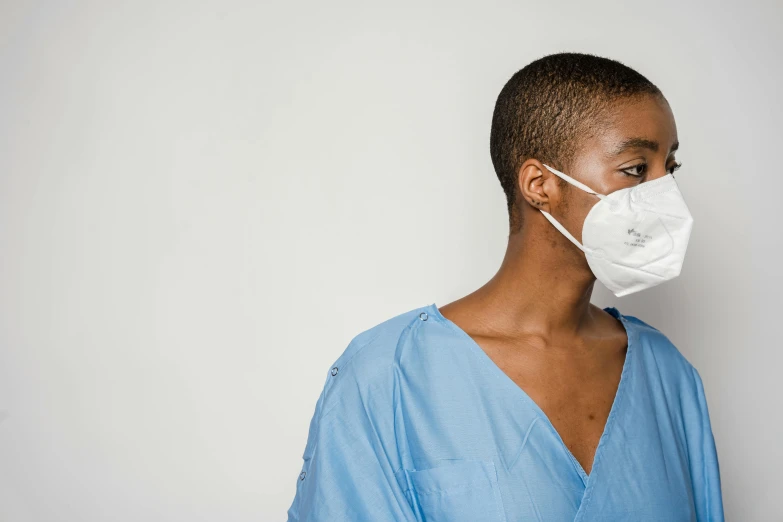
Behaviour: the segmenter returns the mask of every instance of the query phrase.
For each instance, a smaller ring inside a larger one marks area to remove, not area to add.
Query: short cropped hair
[[[493,165],[506,196],[511,230],[518,228],[521,214],[513,211],[517,195],[517,172],[525,160],[534,158],[567,173],[581,139],[593,133],[605,110],[620,99],[637,97],[643,95],[662,95],[660,90],[643,75],[618,61],[589,54],[567,52],[548,55],[531,62],[512,76],[502,89],[496,101],[491,125],[490,150]]]

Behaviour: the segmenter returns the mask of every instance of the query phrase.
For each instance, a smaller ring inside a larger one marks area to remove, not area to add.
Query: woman
[[[700,375],[663,333],[643,321],[612,308],[601,309],[589,303],[596,278],[618,296],[640,291],[679,275],[693,221],[674,180],[678,139],[673,113],[660,90],[641,74],[614,60],[578,53],[559,53],[538,59],[517,72],[502,89],[493,112],[490,147],[493,163],[507,200],[510,229],[507,251],[498,272],[479,289],[445,306],[428,304],[397,315],[357,335],[331,367],[312,419],[295,497],[288,513],[288,521],[459,521],[723,520],[718,460]]]

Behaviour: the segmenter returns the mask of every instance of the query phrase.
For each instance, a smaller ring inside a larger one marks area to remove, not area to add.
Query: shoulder
[[[670,339],[660,329],[633,315],[620,314],[625,320],[632,336],[631,342],[636,344],[636,356],[642,360],[644,371],[650,376],[654,376],[655,380],[669,387],[674,387],[678,393],[684,393],[690,390],[697,393],[701,386],[701,381],[697,370]]]
[[[360,381],[370,380],[378,373],[384,373],[392,366],[399,341],[410,326],[420,320],[419,316],[427,307],[421,306],[398,314],[356,334],[342,353],[335,361],[331,368],[338,368],[339,373],[348,374]]]
[[[323,410],[325,413],[340,402],[360,400],[364,401],[389,399],[392,391],[394,363],[399,342],[411,325],[420,320],[419,316],[428,306],[424,305],[399,313],[376,324],[356,334],[337,358],[327,370],[327,378],[322,394]]]

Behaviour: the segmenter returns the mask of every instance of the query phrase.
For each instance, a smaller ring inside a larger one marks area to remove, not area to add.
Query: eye
[[[676,162],[671,168],[670,166],[668,170],[667,168],[668,173],[673,175],[675,171],[679,169],[682,165],[682,162]]]
[[[647,167],[647,163],[641,163],[621,170],[625,175],[635,177],[641,177],[645,174]]]

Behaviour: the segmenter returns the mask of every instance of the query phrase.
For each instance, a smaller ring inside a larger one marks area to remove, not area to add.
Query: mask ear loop
[[[584,247],[571,233],[550,214],[540,208],[539,210],[551,224],[576,246],[585,253],[593,253],[593,251]],[[549,170],[569,183],[579,188],[584,191],[597,196],[599,199],[604,200],[607,196],[596,192],[586,185],[571,177],[545,164],[542,164]]]
[[[588,250],[569,232],[553,217],[547,212],[543,210],[539,209],[540,211],[551,224],[576,246],[581,250],[586,253],[588,253]]]
[[[595,195],[601,199],[604,199],[608,196],[598,193],[584,184],[573,178],[545,164],[541,164],[553,173],[564,180],[588,193]]]

